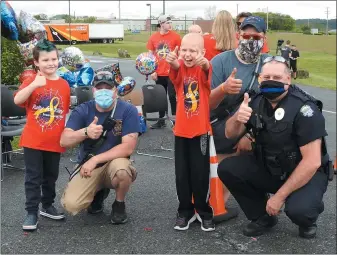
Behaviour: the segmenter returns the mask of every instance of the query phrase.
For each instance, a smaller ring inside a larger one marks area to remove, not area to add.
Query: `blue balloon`
[[[127,76],[128,77],[124,77],[121,83],[117,86],[118,94],[120,96],[124,96],[130,93],[131,93],[134,88],[136,84],[136,82],[134,78]]]
[[[92,83],[94,79],[94,71],[92,67],[91,67],[89,63],[85,63],[81,69],[80,68],[79,74],[78,74],[76,79],[77,81],[77,86],[88,86],[92,85]]]
[[[1,29],[2,29],[1,33],[5,38],[13,40],[18,40],[19,34],[17,22],[14,11],[10,4],[6,1],[1,1]]]
[[[68,83],[70,87],[74,87],[76,84],[76,79],[74,73],[73,73],[63,66],[57,69],[57,75],[66,80]]]

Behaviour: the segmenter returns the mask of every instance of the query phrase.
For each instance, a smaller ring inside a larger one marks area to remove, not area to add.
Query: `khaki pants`
[[[75,215],[81,211],[89,206],[93,200],[96,193],[103,188],[109,188],[113,190],[112,181],[118,171],[126,171],[132,180],[134,180],[136,176],[136,172],[135,168],[131,164],[130,160],[126,158],[119,158],[114,160],[107,163],[101,167],[94,169],[91,173],[91,177],[87,178],[82,178],[79,173],[75,176],[72,179],[67,185],[65,189],[61,199],[61,203],[65,210],[73,215]]]

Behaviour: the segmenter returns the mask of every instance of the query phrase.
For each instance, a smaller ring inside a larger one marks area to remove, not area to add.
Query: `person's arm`
[[[323,116],[316,106],[312,102],[302,108],[294,122],[296,135],[296,141],[300,148],[302,158],[298,165],[287,180],[277,192],[276,194],[284,200],[292,193],[307,184],[321,165],[321,147],[322,137],[326,136],[327,134],[325,130],[325,120]]]
[[[244,99],[238,110],[236,111],[234,115],[227,120],[225,127],[225,137],[229,139],[233,139],[238,137],[242,135],[246,132],[246,124],[249,123],[250,118],[252,113],[252,108],[248,106],[251,99],[250,100],[248,93],[244,93]]]
[[[278,193],[274,194],[279,196],[284,200],[292,193],[307,184],[316,172],[321,165],[321,139],[316,139],[316,140],[308,144],[301,147],[300,148],[302,159],[298,165],[290,176],[287,180],[277,192]]]
[[[118,145],[103,153],[97,155],[93,157],[93,161],[94,160],[96,164],[104,163],[112,160],[118,158],[126,158],[132,155],[136,147],[138,138],[138,132],[134,132],[136,133],[131,133],[126,135],[122,137],[122,143]]]
[[[110,161],[117,158],[125,158],[131,156],[135,149],[137,144],[138,135],[141,131],[141,129],[138,115],[138,111],[135,106],[131,106],[125,113],[125,118],[123,119],[122,134],[122,142],[118,145],[103,153],[97,155],[92,158],[96,164],[103,163]]]
[[[14,98],[14,103],[17,105],[23,105],[31,95],[36,88],[42,87],[46,85],[46,79],[42,74],[41,76],[40,71],[36,76],[35,78],[28,86],[24,85],[22,87],[15,95]]]
[[[152,36],[151,36],[148,41],[146,46],[147,48],[150,53],[154,53],[155,49],[153,42],[153,40]]]
[[[102,125],[97,125],[98,119],[99,118],[95,117],[91,124],[87,128],[85,123],[83,113],[83,109],[78,107],[73,110],[71,114],[64,130],[61,135],[60,142],[60,146],[66,148],[71,148],[79,144],[88,138],[94,139],[98,139],[102,133],[103,129]]]

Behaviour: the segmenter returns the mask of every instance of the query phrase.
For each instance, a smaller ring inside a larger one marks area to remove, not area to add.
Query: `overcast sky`
[[[180,17],[187,15],[187,18],[205,17],[205,9],[209,6],[216,5],[217,10],[227,10],[235,17],[237,13],[237,3],[239,12],[244,11],[254,12],[268,7],[269,12],[277,12],[289,15],[296,19],[321,18],[326,20],[326,7],[329,7],[329,18],[336,18],[336,1],[165,1],[165,13]],[[108,17],[112,14],[118,18],[118,1],[70,1],[72,16],[75,10],[75,16],[85,16],[83,15],[102,17]],[[68,13],[68,1],[53,1],[48,0],[44,1],[8,1],[18,14],[22,10],[30,13],[34,15],[42,13],[49,15]],[[152,15],[157,16],[163,11],[163,1],[121,1],[121,18],[145,18],[149,16],[149,8],[145,3],[150,3],[152,7]]]

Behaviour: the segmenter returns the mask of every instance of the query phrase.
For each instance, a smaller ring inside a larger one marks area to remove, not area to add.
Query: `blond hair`
[[[236,45],[234,44],[236,43],[235,38],[235,27],[232,16],[228,11],[224,10],[221,10],[217,15],[213,23],[212,29],[212,33],[215,38],[216,42],[216,49],[221,51],[225,51],[234,49]]]

